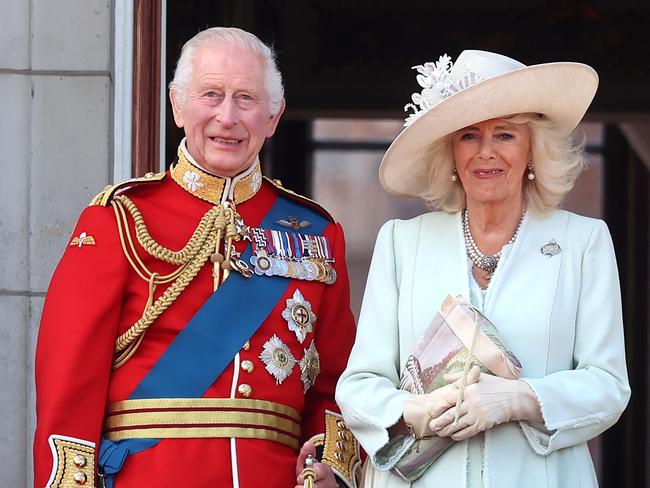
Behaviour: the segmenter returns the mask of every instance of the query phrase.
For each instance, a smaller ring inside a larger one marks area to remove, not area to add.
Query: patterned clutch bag
[[[444,378],[444,374],[462,371],[474,365],[478,365],[482,371],[509,379],[517,379],[521,371],[521,364],[511,351],[507,350],[500,339],[496,328],[482,313],[477,310],[461,296],[455,297],[447,296],[424,335],[419,340],[413,353],[409,356],[401,374],[399,388],[415,394],[425,394],[447,384]],[[424,472],[454,441],[450,438],[434,436],[417,438],[407,435],[398,435],[391,438],[388,443],[375,456],[376,464],[391,468],[393,473],[410,482],[419,478]]]

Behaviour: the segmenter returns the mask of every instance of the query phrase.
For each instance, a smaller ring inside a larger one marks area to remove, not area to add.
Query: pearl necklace
[[[491,278],[501,257],[503,248],[493,255],[487,255],[483,254],[475,242],[471,234],[467,209],[463,209],[462,221],[463,230],[467,254],[474,264],[479,268],[488,272],[488,280]],[[525,216],[526,210],[524,209],[520,220],[511,239],[505,245],[513,244],[517,237]]]

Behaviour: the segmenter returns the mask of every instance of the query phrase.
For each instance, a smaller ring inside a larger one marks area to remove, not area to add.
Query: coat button
[[[250,385],[246,384],[240,384],[238,387],[238,392],[244,397],[249,398],[252,393],[252,389]]]
[[[254,370],[254,365],[252,361],[248,360],[244,360],[241,364],[241,368],[248,373],[252,373]]]
[[[74,473],[73,477],[74,481],[78,484],[83,485],[87,482],[87,478],[86,474],[80,471]]]
[[[77,467],[82,468],[86,466],[87,462],[87,460],[85,456],[81,455],[77,455],[73,457],[73,462]]]

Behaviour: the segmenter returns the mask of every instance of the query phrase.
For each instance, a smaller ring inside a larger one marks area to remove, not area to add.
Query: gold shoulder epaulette
[[[317,211],[327,217],[331,222],[335,222],[334,217],[326,209],[316,202],[306,197],[286,188],[282,186],[281,181],[277,179],[272,179],[265,177],[263,178],[266,180],[285,196],[291,199],[302,203]]]
[[[108,185],[99,193],[93,198],[89,204],[89,206],[99,205],[102,206],[108,206],[117,191],[133,186],[161,181],[165,177],[165,172],[156,173],[150,172],[143,175],[145,176],[124,180],[114,185]]]

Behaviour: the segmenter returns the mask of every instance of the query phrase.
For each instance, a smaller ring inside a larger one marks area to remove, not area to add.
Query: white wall
[[[1,12],[4,20],[0,35],[0,146],[4,154],[0,158],[0,353],[0,487],[32,486],[31,445],[34,426],[33,359],[38,323],[46,289],[54,268],[68,240],[76,218],[88,201],[112,179],[111,151],[112,41],[112,8],[110,0],[3,0]]]

